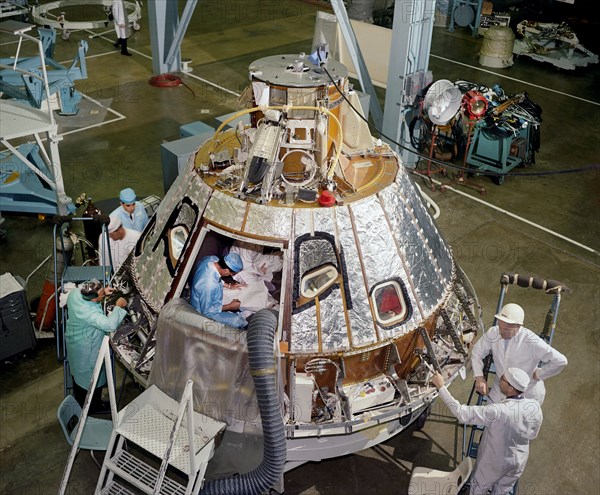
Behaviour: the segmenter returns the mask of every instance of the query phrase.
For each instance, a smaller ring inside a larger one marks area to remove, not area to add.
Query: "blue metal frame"
[[[11,66],[13,69],[5,68],[0,71],[0,90],[12,98],[20,101],[24,101],[36,108],[41,108],[45,100],[51,95],[59,92],[61,105],[60,114],[65,115],[74,115],[78,113],[78,104],[82,99],[81,93],[75,90],[74,81],[87,78],[87,68],[85,56],[89,47],[85,40],[80,41],[77,53],[68,68],[59,63],[52,58],[56,39],[56,31],[52,28],[50,29],[39,27],[38,31],[44,54],[43,61],[42,56],[24,57],[16,59],[12,58],[0,58],[0,64],[5,67]],[[49,94],[46,94],[41,69],[42,63],[51,68],[47,73],[47,78],[49,86]]]
[[[153,73],[157,75],[173,72],[179,72],[181,68],[181,45],[198,0],[187,0],[180,20],[178,10],[178,2],[161,0],[147,0],[148,10],[149,27],[151,39]]]
[[[466,6],[472,7],[474,10],[474,18],[472,23],[464,27],[468,27],[471,29],[473,37],[477,37],[479,28],[480,27],[481,13],[483,0],[454,0],[451,9],[451,15],[450,22],[448,27],[448,31],[453,32],[455,27],[455,23],[454,14],[456,8]]]

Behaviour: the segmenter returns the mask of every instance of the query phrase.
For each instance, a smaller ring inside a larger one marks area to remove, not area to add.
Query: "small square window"
[[[188,229],[184,226],[180,225],[172,228],[169,232],[169,250],[173,265],[175,265],[180,256],[184,246],[189,234]]]
[[[334,266],[330,265],[326,265],[311,271],[304,275],[301,281],[300,290],[302,296],[308,299],[312,299],[322,293],[336,281],[338,277],[338,272]]]
[[[372,303],[376,311],[376,317],[379,324],[383,326],[388,326],[397,324],[405,320],[407,316],[408,309],[402,288],[397,281],[391,280],[382,283],[374,287],[371,293],[371,297]]]

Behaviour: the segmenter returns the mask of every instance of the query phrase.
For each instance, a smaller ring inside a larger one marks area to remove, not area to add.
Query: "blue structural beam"
[[[181,68],[181,44],[198,0],[187,0],[181,19],[178,12],[178,1],[148,0],[148,17],[153,58],[153,73],[157,75],[173,72],[179,72]]]
[[[389,143],[400,155],[406,167],[413,168],[416,164],[418,157],[410,151],[412,147],[409,130],[409,124],[412,119],[414,88],[422,86],[427,71],[430,52],[435,10],[435,0],[395,0],[393,27],[383,123],[383,132],[389,139]],[[399,147],[392,142],[400,143],[403,147]]]

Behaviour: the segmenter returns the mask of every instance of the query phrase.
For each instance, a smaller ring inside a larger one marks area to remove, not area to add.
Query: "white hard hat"
[[[530,382],[530,378],[526,372],[518,368],[508,368],[504,374],[505,379],[507,380],[510,385],[520,392],[524,392],[527,388]]]
[[[495,315],[495,318],[504,322],[511,324],[517,324],[522,325],[524,321],[524,311],[522,307],[518,305],[513,303],[509,303],[504,306],[499,313]]]

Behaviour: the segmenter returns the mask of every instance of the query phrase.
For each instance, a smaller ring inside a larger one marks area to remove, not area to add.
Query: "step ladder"
[[[539,337],[551,345],[555,331],[562,293],[570,291],[568,287],[559,281],[504,272],[501,276],[500,282],[501,287],[495,314],[499,313],[504,304],[504,300],[507,293],[509,285],[514,284],[521,287],[538,289],[554,296],[546,317],[544,327]],[[462,458],[469,457],[476,459],[484,427],[475,425],[463,425],[463,437]],[[490,374],[496,375],[496,370],[491,353],[485,358],[483,371],[486,382]],[[488,397],[477,394],[476,406],[488,404]],[[472,405],[476,393],[474,383],[466,405]],[[516,495],[518,491],[518,480],[512,489],[510,495]],[[497,324],[496,318],[494,318],[492,326]]]
[[[188,380],[180,402],[175,401],[154,385],[150,387],[120,412],[111,438],[105,459],[96,488],[96,494],[135,493],[128,491],[127,484],[149,494],[186,494],[197,493],[202,486],[207,465],[214,452],[216,436],[225,428],[225,424],[195,412],[193,408],[193,382]],[[160,468],[153,467],[144,460],[125,448],[126,445],[138,447],[153,458],[161,460]],[[188,477],[188,483],[184,485],[166,475],[169,465]]]
[[[141,492],[148,494],[185,494],[198,493],[202,486],[207,465],[214,452],[216,437],[226,428],[226,424],[193,411],[193,382],[188,380],[180,402],[174,400],[154,385],[150,387],[123,409],[117,413],[114,386],[109,380],[109,392],[113,429],[94,494],[110,495],[134,495]],[[89,390],[93,390],[103,364],[107,367],[107,374],[113,370],[110,358],[109,338],[105,337],[98,358]],[[78,428],[61,484],[59,495],[64,495],[81,436],[82,428]],[[169,467],[175,468],[189,480],[185,485],[166,475]],[[79,424],[85,424],[92,395],[88,392]],[[147,462],[153,460],[161,464],[158,469]],[[126,447],[138,447],[131,450]]]

